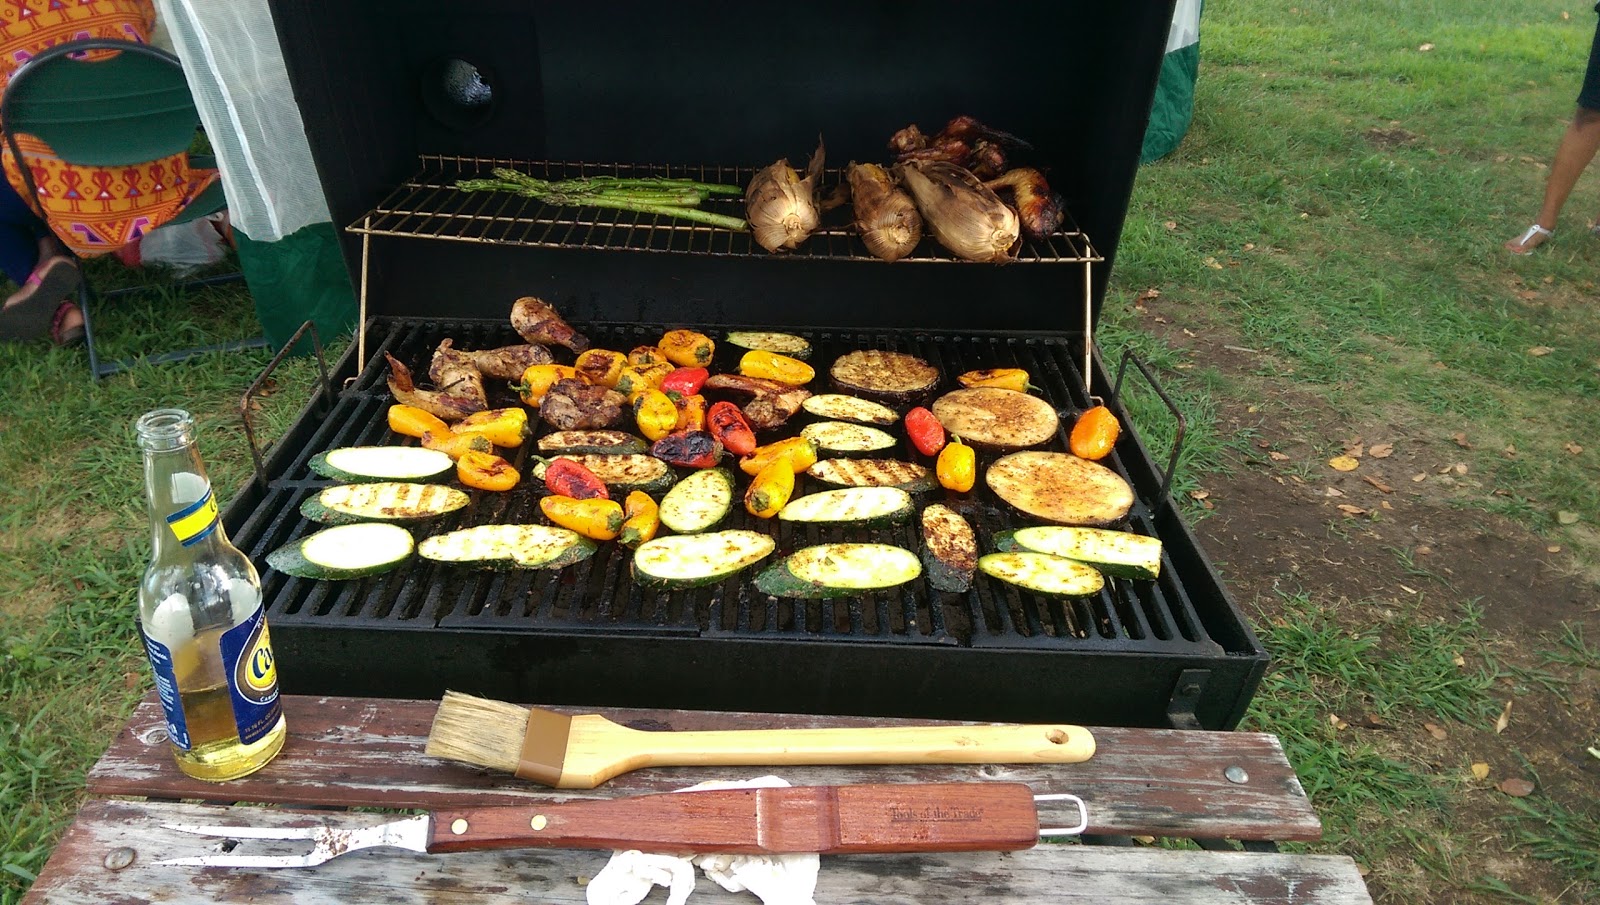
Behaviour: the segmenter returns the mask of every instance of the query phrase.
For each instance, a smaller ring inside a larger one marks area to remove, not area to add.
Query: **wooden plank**
[[[752,768],[660,768],[626,773],[592,792],[552,790],[512,777],[422,754],[437,701],[291,696],[284,699],[291,739],[278,759],[254,776],[219,785],[190,780],[177,770],[165,747],[160,706],[148,697],[87,776],[89,794],[312,805],[423,808],[508,803],[532,799],[631,795],[679,788],[712,778],[743,779],[775,772],[794,784],[1003,780],[1029,783],[1037,793],[1068,792],[1082,796],[1089,806],[1090,833],[1287,841],[1317,839],[1322,828],[1275,736],[1254,733],[1092,728],[1099,747],[1091,760],[1082,764]],[[822,716],[615,709],[549,708],[569,712],[594,712],[642,730],[897,725],[931,721]],[[1233,783],[1224,774],[1231,766],[1244,769],[1248,781]]]
[[[176,803],[96,800],[86,804],[23,902],[58,905],[159,902],[168,905],[212,905],[218,901],[312,905],[350,902],[441,903],[582,905],[585,901],[582,883],[601,869],[609,855],[590,851],[498,851],[429,856],[389,848],[352,853],[310,869],[252,870],[153,866],[157,859],[204,854],[217,842],[162,828],[168,822],[261,826],[368,826],[381,821],[381,815],[340,812],[300,812],[252,807],[220,808]],[[1189,903],[1193,905],[1364,905],[1371,902],[1353,860],[1342,856],[1267,854],[1067,845],[1045,845],[1021,852],[823,857],[816,897],[817,902],[904,905],[987,901],[1016,903]],[[714,905],[755,902],[748,893],[730,894],[702,877],[690,902]],[[234,851],[259,854],[303,852],[303,844],[248,841]],[[125,868],[112,871],[106,861],[121,849],[133,859]],[[664,902],[665,891],[657,888],[646,902]]]

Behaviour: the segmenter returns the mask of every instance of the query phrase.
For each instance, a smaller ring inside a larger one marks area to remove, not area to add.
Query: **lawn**
[[[1205,10],[1195,124],[1179,152],[1140,172],[1099,335],[1108,360],[1131,344],[1155,364],[1195,425],[1176,491],[1275,660],[1244,728],[1278,733],[1327,827],[1318,849],[1355,856],[1380,902],[1582,902],[1600,896],[1599,760],[1600,607],[1600,312],[1600,242],[1586,227],[1600,211],[1600,175],[1585,175],[1551,243],[1529,258],[1511,258],[1500,249],[1536,212],[1549,158],[1570,114],[1596,18],[1586,4],[1405,0],[1278,3],[1233,0]],[[244,352],[134,371],[92,384],[81,351],[0,345],[0,897],[0,904],[20,898],[78,803],[85,773],[150,684],[134,630],[135,587],[149,548],[133,419],[156,406],[183,405],[198,415],[202,454],[223,497],[246,481],[251,462],[237,415],[240,396],[268,359]],[[122,301],[96,323],[111,354],[247,336],[256,330],[249,300],[235,287]],[[269,438],[282,431],[307,397],[316,367],[293,360],[258,415]],[[1234,537],[1257,537],[1359,568],[1269,558]],[[110,284],[159,279],[99,263],[94,277]],[[1361,468],[1341,478],[1326,462],[1355,452]],[[1162,448],[1160,417],[1138,420],[1152,448]],[[1530,781],[1531,795],[1502,791],[1505,779]]]

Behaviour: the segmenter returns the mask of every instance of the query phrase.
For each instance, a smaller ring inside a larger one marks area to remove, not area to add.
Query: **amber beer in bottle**
[[[140,586],[140,629],[166,719],[168,738],[180,770],[201,780],[222,781],[248,775],[268,763],[282,748],[286,733],[258,575],[248,557],[230,543],[219,518],[218,507],[196,447],[193,416],[177,408],[147,412],[135,425],[142,453],[152,536],[152,558]]]

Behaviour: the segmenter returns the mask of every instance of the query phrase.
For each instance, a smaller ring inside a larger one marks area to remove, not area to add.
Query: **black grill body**
[[[572,5],[488,0],[441,20],[435,3],[273,0],[272,7],[320,176],[364,302],[365,336],[339,364],[331,402],[315,398],[269,457],[260,479],[224,513],[233,537],[254,559],[316,528],[297,514],[301,501],[328,483],[307,470],[311,455],[337,446],[388,443],[385,350],[421,374],[440,339],[479,349],[516,342],[505,316],[519,295],[544,297],[605,349],[652,344],[666,327],[788,329],[813,341],[819,375],[839,353],[872,348],[912,352],[938,365],[947,383],[967,368],[1023,366],[1065,419],[1110,393],[1107,373],[1086,352],[1120,237],[1173,3],[1015,3],[980,30],[970,4],[826,3],[799,11],[734,3]],[[432,698],[449,688],[498,698],[559,703],[1229,728],[1241,718],[1268,659],[1165,492],[1162,474],[1131,430],[1107,463],[1131,482],[1139,499],[1124,528],[1162,538],[1166,556],[1159,581],[1113,581],[1094,599],[1046,600],[981,577],[970,594],[939,593],[920,580],[892,591],[833,601],[785,601],[756,594],[748,574],[694,592],[646,593],[630,581],[626,551],[607,543],[593,559],[557,572],[480,573],[419,562],[367,581],[315,582],[263,573],[285,691]],[[453,180],[505,165],[540,174],[650,173],[744,184],[754,170],[784,156],[801,165],[823,132],[833,173],[849,160],[887,161],[887,136],[912,121],[931,134],[953,115],[969,114],[1031,140],[1029,159],[1066,199],[1073,222],[1003,267],[957,262],[928,239],[907,261],[873,261],[838,216],[794,255],[768,256],[743,237],[642,216],[546,207],[511,195],[457,193]],[[539,518],[535,494],[475,494],[469,508],[419,530],[419,536],[468,525]],[[918,529],[802,529],[770,524],[782,553],[816,541],[876,540],[919,550]],[[996,531],[1025,524],[981,486],[971,497],[949,499],[975,526],[984,552]],[[465,105],[439,85],[471,65],[489,91]],[[739,510],[725,526],[757,527]],[[502,384],[491,403],[515,402]],[[1121,400],[1106,399],[1126,426]]]

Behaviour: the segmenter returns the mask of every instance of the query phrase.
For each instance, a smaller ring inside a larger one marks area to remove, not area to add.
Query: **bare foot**
[[[1522,234],[1518,237],[1505,243],[1504,248],[1513,254],[1522,255],[1529,254],[1553,235],[1553,231],[1538,224],[1533,224]]]

